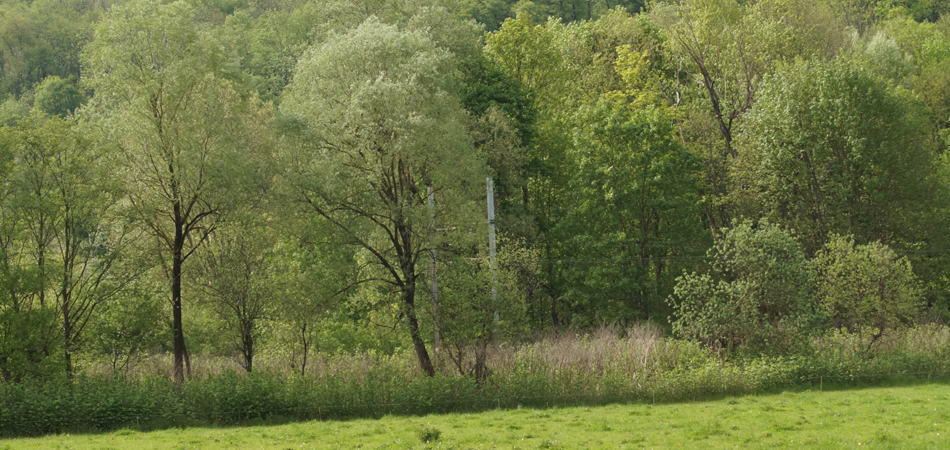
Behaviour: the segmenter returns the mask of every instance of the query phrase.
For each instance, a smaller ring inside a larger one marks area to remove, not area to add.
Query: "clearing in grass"
[[[108,434],[66,435],[0,441],[0,449],[217,449],[236,448],[273,449],[358,448],[367,449],[488,448],[513,449],[561,448],[582,449],[657,448],[908,448],[950,448],[950,384],[927,384],[915,386],[874,388],[820,392],[816,390],[727,398],[715,401],[671,404],[638,404],[564,408],[499,410],[472,414],[454,414],[407,417],[388,416],[378,420],[320,421],[270,426],[174,429],[144,433],[127,429]]]

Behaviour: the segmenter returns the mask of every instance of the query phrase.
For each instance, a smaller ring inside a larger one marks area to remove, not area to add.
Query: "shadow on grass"
[[[415,418],[435,414],[452,414],[475,413],[497,410],[507,410],[528,409],[540,411],[551,409],[578,407],[595,407],[613,405],[637,405],[654,404],[659,405],[699,403],[754,396],[767,396],[787,393],[856,391],[892,387],[908,387],[937,384],[950,386],[950,377],[923,378],[910,376],[895,376],[870,380],[826,380],[821,378],[814,383],[803,383],[782,387],[777,387],[740,393],[728,392],[673,399],[636,397],[632,398],[579,398],[565,399],[554,398],[544,401],[533,399],[523,402],[512,399],[498,405],[478,404],[460,407],[451,411],[439,412],[355,414],[343,416],[316,417],[293,414],[270,413],[265,417],[225,423],[183,415],[144,419],[135,423],[110,429],[72,428],[60,432],[75,435],[98,435],[107,434],[124,435],[174,429],[214,429],[221,430],[276,426],[313,421],[344,422],[367,419],[379,420],[385,417]]]

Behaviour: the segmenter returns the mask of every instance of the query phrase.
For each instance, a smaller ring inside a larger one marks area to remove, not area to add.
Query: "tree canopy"
[[[15,1],[0,4],[0,376],[9,382],[53,373],[76,374],[98,364],[119,375],[147,354],[173,353],[172,377],[185,381],[190,353],[234,357],[250,372],[261,358],[282,359],[302,375],[319,368],[318,352],[414,353],[421,375],[453,370],[487,380],[490,348],[564,330],[653,322],[681,337],[736,351],[787,353],[807,344],[809,334],[828,330],[877,337],[917,318],[950,319],[950,240],[947,228],[950,194],[950,18],[943,2],[924,0],[689,0],[661,2],[626,0],[371,0],[219,0]]]

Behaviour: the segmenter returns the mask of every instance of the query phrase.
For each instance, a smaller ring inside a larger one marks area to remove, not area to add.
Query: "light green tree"
[[[131,281],[109,301],[102,304],[90,321],[86,349],[105,360],[111,368],[113,375],[130,375],[143,359],[161,350],[163,344],[169,341],[169,330],[166,326],[166,290],[162,272],[153,268]]]
[[[745,221],[723,231],[722,236],[707,253],[712,265],[709,271],[701,274],[695,272],[678,277],[674,293],[668,300],[674,310],[672,323],[674,334],[685,338],[702,341],[715,348],[754,352],[785,353],[801,351],[807,343],[807,335],[820,321],[814,294],[814,270],[798,243],[776,225],[761,220],[755,227],[751,221]]]
[[[371,18],[355,29],[307,52],[298,65],[294,79],[281,103],[284,113],[300,125],[297,145],[288,145],[282,155],[288,181],[299,200],[336,227],[346,243],[358,246],[377,270],[380,282],[390,286],[398,295],[399,311],[408,329],[421,369],[431,376],[435,372],[420,331],[416,303],[417,285],[421,278],[420,261],[427,261],[429,252],[436,244],[429,229],[434,217],[441,223],[467,230],[476,223],[470,214],[483,183],[484,164],[478,160],[462,124],[462,112],[457,99],[452,55],[421,31],[403,30]],[[439,200],[432,212],[427,206],[427,187],[431,187]]]
[[[0,375],[6,381],[15,381],[27,376],[47,372],[58,371],[59,367],[50,367],[50,356],[55,349],[56,310],[50,305],[41,305],[38,300],[42,285],[36,264],[25,212],[22,207],[23,197],[21,168],[17,161],[19,136],[13,128],[5,127],[0,130]]]
[[[570,323],[570,315],[565,315],[559,265],[555,262],[560,259],[558,243],[552,232],[567,210],[565,194],[571,170],[566,153],[572,144],[572,118],[577,108],[576,82],[578,75],[569,64],[561,45],[561,38],[569,36],[561,23],[553,20],[541,25],[535,23],[529,14],[522,12],[517,17],[506,20],[500,29],[486,37],[485,55],[522,86],[532,92],[533,106],[537,113],[527,151],[523,170],[525,179],[521,189],[522,208],[536,221],[537,235],[533,240],[540,244],[545,262],[543,271],[545,298],[550,304],[531,308],[536,311],[547,310],[553,326]],[[508,188],[503,192],[518,191]],[[501,199],[502,204],[509,200]]]
[[[22,182],[21,207],[28,212],[27,217],[37,251],[37,265],[41,278],[40,302],[48,296],[59,312],[60,328],[66,372],[71,377],[73,373],[73,355],[80,347],[85,327],[101,304],[107,301],[136,276],[136,270],[120,259],[133,237],[125,222],[115,213],[121,192],[109,170],[103,151],[94,144],[94,139],[74,124],[56,117],[32,116],[19,123],[13,143],[16,147]]]
[[[834,326],[859,334],[869,331],[871,335],[868,350],[883,334],[916,317],[920,310],[922,290],[907,258],[901,258],[892,250],[878,241],[863,245],[855,245],[854,237],[834,236],[815,257],[818,276],[818,295],[821,305],[831,319]]]
[[[759,97],[763,82],[775,68],[798,57],[806,59],[832,57],[847,40],[825,8],[812,2],[791,0],[768,0],[757,2],[745,2],[733,0],[688,0],[683,2],[655,3],[650,10],[650,20],[665,32],[663,45],[677,82],[667,97],[682,98],[683,109],[687,110],[682,127],[685,142],[690,149],[704,158],[705,175],[700,186],[705,216],[715,236],[718,227],[728,226],[735,214],[729,202],[732,187],[729,181],[730,167],[740,152],[733,143],[739,135],[738,128]]]
[[[919,23],[904,15],[898,15],[881,24],[882,30],[877,32],[866,45],[860,45],[865,61],[864,67],[879,73],[894,73],[890,77],[896,84],[911,87],[929,112],[933,136],[939,146],[939,152],[945,152],[950,145],[950,86],[950,37],[935,23]],[[895,66],[901,70],[886,71],[881,69]]]
[[[244,187],[254,184],[256,154],[266,151],[264,136],[270,122],[268,108],[257,101],[256,97],[237,92],[225,75],[221,48],[204,27],[196,22],[194,9],[183,2],[165,4],[148,0],[138,0],[113,9],[97,29],[95,40],[87,46],[84,55],[85,79],[96,92],[90,114],[104,133],[104,142],[114,145],[122,163],[120,172],[128,185],[130,211],[158,242],[161,251],[157,258],[166,270],[170,286],[173,317],[175,379],[181,382],[185,375],[184,364],[187,354],[182,326],[182,268],[185,261],[197,251],[215,229],[220,218],[243,201]]]
[[[523,332],[527,323],[527,317],[529,296],[537,289],[536,283],[540,267],[537,250],[526,248],[521,242],[504,240],[494,262],[490,259],[485,245],[471,245],[479,250],[478,255],[442,253],[438,266],[440,310],[443,350],[461,375],[471,374],[480,382],[484,382],[489,375],[490,368],[487,361],[488,350],[493,342],[498,343],[507,338]]]
[[[223,224],[208,238],[208,244],[202,253],[198,254],[195,264],[197,274],[195,278],[197,287],[203,294],[204,303],[226,324],[228,337],[235,341],[242,357],[241,366],[248,372],[252,372],[254,359],[263,322],[276,317],[275,311],[280,297],[274,294],[278,291],[279,276],[276,259],[280,256],[276,253],[277,238],[272,220],[254,220],[253,212],[239,219]]]

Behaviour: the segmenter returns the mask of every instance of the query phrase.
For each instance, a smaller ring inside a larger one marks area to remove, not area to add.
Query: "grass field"
[[[0,441],[0,449],[224,449],[228,448],[271,449],[356,448],[508,449],[727,448],[921,448],[950,449],[950,384],[924,384],[915,386],[875,388],[819,392],[815,390],[733,398],[704,402],[657,405],[639,404],[545,409],[520,409],[469,414],[456,414],[341,421],[314,422],[231,428],[192,428],[145,432],[122,430],[109,434],[65,435]],[[423,436],[438,438],[424,444]]]

